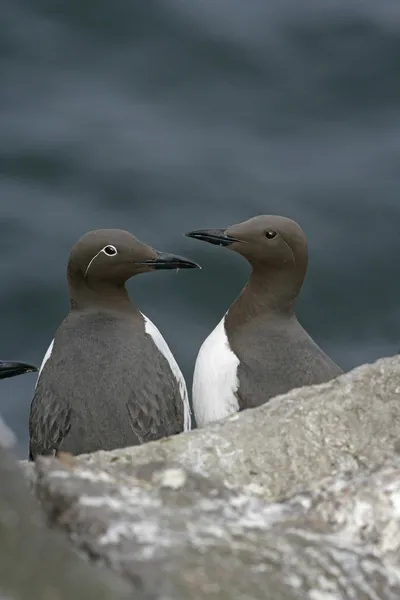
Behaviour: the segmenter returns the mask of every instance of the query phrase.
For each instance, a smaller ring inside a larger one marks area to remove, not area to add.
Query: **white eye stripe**
[[[85,279],[86,277],[89,269],[94,260],[102,253],[104,253],[107,257],[111,257],[115,256],[119,253],[118,252],[115,246],[111,245],[107,245],[99,251],[90,261],[86,269],[84,277]]]

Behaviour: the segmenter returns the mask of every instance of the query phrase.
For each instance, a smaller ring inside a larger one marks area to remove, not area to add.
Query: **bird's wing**
[[[162,370],[154,369],[154,362],[153,369],[148,373],[142,372],[140,389],[133,390],[126,405],[128,418],[131,429],[137,436],[140,444],[159,438],[160,434],[167,436],[182,432],[184,428],[184,407],[178,386],[174,377],[166,374]]]
[[[55,397],[51,390],[44,390],[39,381],[32,401],[29,419],[29,432],[30,436],[29,449],[29,460],[34,460],[37,455],[45,455],[54,454],[59,448],[61,444],[68,434],[71,428],[72,414],[72,409],[67,399],[59,399]]]
[[[146,334],[148,338],[158,351],[162,354],[163,358],[158,358],[165,361],[165,367],[169,369],[178,387],[179,395],[181,398],[183,410],[183,430],[187,431],[191,429],[191,410],[189,402],[186,383],[183,375],[167,343],[159,330],[153,322],[141,312],[144,319]]]

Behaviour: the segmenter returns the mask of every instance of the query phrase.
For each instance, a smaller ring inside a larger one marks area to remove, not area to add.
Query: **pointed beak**
[[[36,372],[39,370],[35,366],[20,362],[0,361],[0,379],[11,377],[31,372]]]
[[[183,257],[177,255],[160,252],[157,251],[157,254],[155,258],[144,261],[141,264],[147,265],[151,267],[155,270],[162,269],[176,269],[201,268],[201,266]]]
[[[239,242],[241,241],[230,236],[225,233],[226,229],[203,229],[199,230],[196,230],[186,233],[185,236],[207,242],[214,245],[223,246],[228,246],[235,242]]]

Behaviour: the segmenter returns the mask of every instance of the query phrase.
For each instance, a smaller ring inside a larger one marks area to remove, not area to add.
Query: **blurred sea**
[[[174,0],[2,0],[0,7],[0,268],[1,357],[39,363],[68,307],[64,267],[74,241],[87,230],[103,227],[123,227],[158,249],[180,253],[200,262],[204,271],[150,274],[133,279],[128,286],[137,304],[161,328],[190,385],[197,349],[243,286],[249,271],[245,262],[233,253],[184,238],[181,233],[194,228],[227,226],[258,214],[281,214],[298,220],[308,236],[310,251],[309,271],[298,306],[299,319],[319,343],[344,369],[399,351],[400,345],[400,168],[400,2],[394,0]],[[27,453],[27,421],[36,375],[27,375],[1,382],[0,412],[19,438],[21,457]]]

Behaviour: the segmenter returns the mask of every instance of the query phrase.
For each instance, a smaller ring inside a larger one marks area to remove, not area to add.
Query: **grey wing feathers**
[[[143,402],[133,399],[126,404],[130,427],[137,437],[140,445],[141,444],[158,439],[162,436],[174,435],[183,431],[183,412],[176,410],[179,405],[177,401],[168,403],[172,410],[166,411],[167,407],[160,403]]]
[[[183,404],[177,384],[172,375],[168,382],[164,371],[163,377],[151,371],[142,378],[141,390],[133,392],[130,399],[126,405],[130,427],[137,437],[140,444],[182,432],[184,424],[184,417]]]
[[[59,448],[61,444],[71,429],[72,409],[67,401],[57,402],[51,392],[40,391],[40,402],[37,389],[32,402],[29,420],[29,432],[30,436],[29,453],[29,460],[33,460],[38,455],[45,455],[54,454]]]
[[[128,418],[131,429],[136,435],[140,444],[142,444],[149,440],[157,438],[157,432],[158,428],[155,419],[150,414],[146,414],[136,403],[127,403]]]

